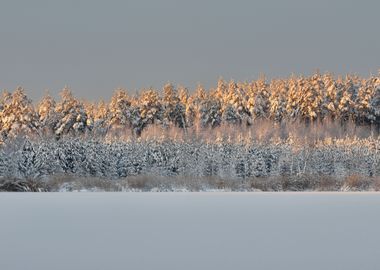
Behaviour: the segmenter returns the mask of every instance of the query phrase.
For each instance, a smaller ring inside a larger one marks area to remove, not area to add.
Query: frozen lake
[[[113,269],[177,269],[260,269],[319,270],[380,269],[380,194],[370,193],[96,193],[84,193],[16,194],[0,193],[0,269],[9,270],[34,269],[38,270],[65,269],[98,270]]]

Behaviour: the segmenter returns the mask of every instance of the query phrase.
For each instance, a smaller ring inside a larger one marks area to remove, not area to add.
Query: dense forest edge
[[[24,89],[20,87],[13,92],[3,91],[0,100],[0,191],[51,191],[88,189],[118,191],[167,191],[184,190],[188,191],[217,190],[250,191],[254,190],[273,191],[302,190],[378,190],[380,186],[380,75],[367,78],[351,75],[336,78],[331,74],[317,74],[308,77],[296,76],[268,81],[263,77],[251,82],[218,81],[216,87],[206,90],[201,85],[191,91],[181,86],[176,87],[168,82],[161,91],[152,88],[144,89],[131,96],[126,89],[117,89],[109,102],[100,101],[95,103],[77,99],[66,86],[62,91],[60,100],[56,101],[48,94],[35,104],[28,98]]]

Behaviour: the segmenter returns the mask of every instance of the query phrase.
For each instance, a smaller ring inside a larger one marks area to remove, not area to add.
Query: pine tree
[[[372,108],[370,120],[377,126],[377,132],[380,132],[380,78],[377,78],[375,81],[375,88],[374,92],[373,97],[370,104],[371,110]]]
[[[31,101],[26,95],[23,88],[18,87],[14,93],[10,96],[8,93],[4,93],[1,102],[1,106],[2,108],[0,117],[1,125],[1,131],[4,137],[12,136],[21,135],[19,134],[31,136],[39,134],[39,121],[37,113],[35,111]]]
[[[5,90],[4,90],[1,95],[0,100],[0,142],[2,143],[7,138],[8,134],[8,129],[6,128],[4,128],[4,120],[3,120],[5,116],[4,114],[4,110],[8,109],[12,101],[12,97],[11,93]]]
[[[358,124],[369,124],[373,123],[376,119],[375,115],[373,114],[375,109],[371,106],[373,105],[372,100],[374,98],[375,92],[374,82],[363,80],[358,90],[357,101],[356,99],[355,106],[355,119]]]
[[[6,154],[2,148],[0,148],[0,179],[2,179],[8,176],[9,174],[9,168],[10,156]]]
[[[282,80],[272,80],[269,86],[270,95],[268,99],[269,105],[269,112],[270,118],[276,122],[281,122],[282,120],[286,115],[286,95],[288,91],[288,87],[284,81]]]
[[[242,92],[242,91],[234,81],[229,82],[228,91],[224,96],[223,99],[223,110],[222,108],[223,113],[222,117],[224,122],[235,124],[241,124],[243,119],[245,118],[246,114],[244,103],[244,98]]]
[[[255,120],[256,117],[257,118],[267,118],[269,113],[268,114],[269,108],[269,97],[268,86],[265,80],[265,77],[263,77],[254,83],[253,88],[253,92],[254,96],[250,98],[253,98],[252,103],[253,105],[251,109],[251,114]]]
[[[95,107],[94,117],[93,122],[94,120],[93,127],[93,131],[96,136],[99,136],[104,137],[107,133],[110,127],[109,124],[109,120],[111,116],[110,110],[107,103],[105,103],[102,99]]]
[[[293,76],[289,79],[288,84],[288,89],[286,105],[287,117],[292,120],[296,119],[299,117],[300,113],[301,95],[302,95],[300,84],[300,79],[298,79]]]
[[[212,127],[212,128],[216,127],[220,125],[222,121],[222,107],[221,102],[217,99],[213,97],[209,97],[208,99],[202,101],[201,105],[200,106],[200,118],[201,126],[204,127]]]
[[[24,145],[20,152],[20,157],[18,161],[18,170],[24,179],[25,178],[29,178],[34,176],[35,174],[35,170],[34,166],[36,155],[32,145],[31,145],[30,141],[26,140]]]
[[[55,112],[58,114],[59,120],[55,126],[55,134],[58,138],[69,133],[76,134],[82,134],[86,131],[87,125],[87,115],[83,104],[74,98],[69,88],[65,87],[61,93],[61,101],[56,105]]]
[[[185,127],[189,127],[193,125],[195,117],[195,111],[191,105],[191,101],[188,89],[180,85],[178,93],[181,105],[182,105],[185,110],[185,116],[184,114],[185,122]]]
[[[150,89],[142,92],[139,100],[140,108],[140,113],[144,123],[144,127],[150,124],[161,124],[163,119],[163,108],[158,93],[154,89]]]
[[[128,125],[129,124],[131,101],[126,91],[122,89],[118,89],[114,94],[112,97],[111,102],[109,106],[110,111],[110,115],[109,126],[112,127],[124,127]]]
[[[352,79],[348,76],[347,76],[343,83],[343,89],[341,97],[339,101],[338,109],[341,122],[346,122],[350,119],[356,118],[355,117],[355,103],[357,92],[357,91],[354,84]]]
[[[55,110],[56,104],[55,100],[48,94],[43,97],[43,99],[39,102],[38,107],[38,112],[40,124],[41,132],[44,134],[50,136],[48,135],[54,134],[54,129],[59,119],[57,114]]]
[[[338,111],[339,101],[341,97],[342,93],[342,85],[340,81],[340,79],[336,80],[335,81],[331,74],[327,74],[323,76],[325,91],[323,105],[321,109],[323,116],[333,120],[337,120],[339,112]]]
[[[198,84],[195,92],[193,95],[189,97],[188,102],[188,107],[186,112],[188,121],[192,123],[192,124],[195,128],[199,128],[201,124],[201,113],[202,103],[208,98],[205,90],[202,85]]]
[[[182,128],[186,128],[186,119],[185,121],[186,114],[186,110],[185,106],[181,103],[176,90],[172,84],[169,83],[164,86],[163,93],[164,91],[163,104],[164,109],[163,122],[164,126],[168,127],[172,125]]]
[[[315,120],[322,115],[321,114],[320,110],[323,99],[322,93],[323,83],[321,79],[319,74],[317,74],[308,79],[304,79],[300,81],[301,91],[300,112],[302,116],[307,122]]]

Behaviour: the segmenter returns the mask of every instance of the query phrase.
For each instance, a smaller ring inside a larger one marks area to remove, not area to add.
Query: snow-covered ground
[[[292,270],[303,269],[346,269],[379,269],[380,244],[380,194],[372,193],[78,193],[16,194],[0,193],[0,270],[35,269],[41,270],[62,269],[68,270],[127,269],[285,269]]]

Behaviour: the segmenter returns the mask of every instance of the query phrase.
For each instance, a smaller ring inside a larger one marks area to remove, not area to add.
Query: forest
[[[4,182],[23,180],[45,182],[54,177],[68,178],[127,179],[126,188],[150,189],[157,188],[165,190],[175,187],[196,190],[215,188],[277,190],[300,190],[322,188],[327,185],[327,189],[380,187],[380,138],[380,75],[367,78],[351,75],[336,77],[329,73],[323,74],[317,73],[307,77],[294,75],[285,79],[274,79],[267,81],[264,76],[252,82],[241,82],[218,80],[215,88],[205,89],[200,85],[193,90],[167,83],[162,90],[144,88],[132,96],[126,89],[117,89],[109,102],[101,101],[95,103],[75,98],[70,89],[66,87],[61,91],[61,99],[57,101],[48,94],[35,104],[28,98],[24,89],[20,87],[13,92],[3,91],[0,101],[0,178]],[[153,176],[162,180],[150,181]]]

